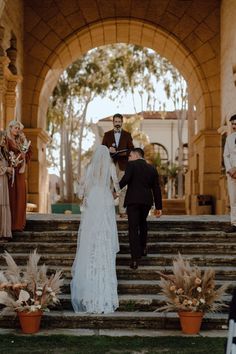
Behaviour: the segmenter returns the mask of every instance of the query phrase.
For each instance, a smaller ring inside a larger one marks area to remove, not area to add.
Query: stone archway
[[[150,47],[172,62],[182,74],[188,83],[190,100],[190,108],[196,106],[196,112],[190,109],[190,117],[197,114],[198,128],[197,135],[194,130],[193,119],[190,119],[189,140],[191,148],[189,164],[190,168],[187,178],[187,203],[188,211],[191,212],[191,196],[195,194],[210,194],[218,199],[218,180],[220,173],[220,138],[216,131],[220,123],[219,48],[219,2],[211,0],[210,4],[215,9],[210,13],[210,7],[202,10],[208,13],[208,20],[215,12],[215,17],[210,22],[209,28],[203,27],[203,20],[200,26],[193,27],[193,23],[189,25],[191,30],[185,39],[180,26],[175,33],[171,33],[170,28],[162,23],[162,27],[151,23],[143,19],[120,19],[116,18],[94,22],[70,33],[60,41],[56,37],[56,44],[53,49],[49,49],[49,45],[41,43],[34,38],[39,35],[32,29],[28,35],[30,40],[28,44],[30,56],[31,67],[26,69],[24,80],[23,99],[23,122],[29,129],[28,133],[34,136],[35,144],[38,148],[29,180],[29,190],[31,199],[41,206],[39,191],[41,191],[40,180],[43,180],[42,168],[44,164],[45,135],[44,134],[46,113],[48,105],[48,99],[61,73],[66,67],[89,49],[102,45],[121,42],[138,44],[142,46]],[[49,33],[48,42],[52,41],[53,35]],[[184,27],[186,17],[182,24],[182,31]],[[214,161],[207,156],[215,156]],[[191,6],[195,6],[197,2],[193,1]],[[201,11],[197,15],[202,18]]]

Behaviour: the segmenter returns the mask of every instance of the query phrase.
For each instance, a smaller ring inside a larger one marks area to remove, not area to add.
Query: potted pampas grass
[[[165,298],[166,305],[162,306],[158,311],[177,311],[179,315],[182,331],[188,334],[195,334],[199,332],[203,316],[207,312],[214,312],[226,306],[224,303],[222,298],[229,284],[226,284],[216,288],[215,279],[215,271],[211,268],[207,268],[203,271],[198,266],[191,266],[189,261],[185,259],[179,254],[175,260],[173,260],[173,274],[167,275],[159,272],[161,279],[160,285],[162,294]]]
[[[7,264],[7,269],[0,272],[0,304],[4,305],[1,314],[14,312],[18,314],[23,333],[34,333],[38,331],[40,326],[41,317],[44,311],[49,311],[49,307],[55,305],[59,302],[58,295],[60,293],[60,289],[63,283],[63,279],[61,277],[62,271],[57,271],[56,273],[49,276],[47,274],[47,268],[45,265],[39,266],[40,255],[38,255],[36,250],[29,255],[29,259],[25,271],[19,268],[10,254],[6,250],[3,256]]]

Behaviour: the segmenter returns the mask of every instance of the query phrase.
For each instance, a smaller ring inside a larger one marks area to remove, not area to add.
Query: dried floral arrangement
[[[156,311],[173,311],[208,312],[214,312],[223,307],[228,307],[223,301],[223,296],[229,284],[225,284],[217,288],[215,282],[215,272],[212,268],[208,268],[203,271],[198,266],[191,266],[189,261],[185,259],[179,254],[175,260],[173,260],[173,274],[169,275],[166,275],[160,272],[161,280],[160,284],[161,290],[161,294],[165,296],[166,300],[164,301],[167,303]]]
[[[40,310],[43,311],[49,311],[49,306],[53,306],[59,302],[58,295],[60,292],[61,287],[63,283],[63,279],[61,278],[62,272],[58,270],[56,273],[49,276],[47,274],[47,268],[45,264],[39,267],[38,263],[40,259],[40,255],[38,255],[36,249],[34,252],[29,255],[29,259],[27,263],[26,270],[24,271],[18,267],[11,255],[7,252],[3,255],[7,264],[7,269],[3,271],[0,271],[0,304],[4,305],[2,312],[28,311],[32,312]]]

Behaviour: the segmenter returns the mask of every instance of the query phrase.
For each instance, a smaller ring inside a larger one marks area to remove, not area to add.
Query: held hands
[[[226,173],[230,175],[230,177],[236,179],[236,167],[234,167],[230,169],[230,170]]]
[[[154,216],[158,218],[162,215],[162,210],[160,210],[154,209]]]
[[[7,171],[6,172],[10,175],[14,174],[13,173],[13,167],[7,167]]]
[[[115,192],[111,193],[113,194],[113,198],[115,199],[119,197],[119,193]]]

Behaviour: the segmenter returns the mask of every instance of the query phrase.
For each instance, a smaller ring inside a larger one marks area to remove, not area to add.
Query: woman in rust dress
[[[11,214],[12,226],[12,231],[23,231],[26,223],[26,179],[25,172],[27,163],[31,157],[32,153],[32,150],[30,145],[25,138],[23,131],[24,126],[19,122],[14,120],[9,123],[7,131],[8,131],[7,138],[7,146],[9,154],[10,165],[14,168],[14,172],[11,179],[9,181],[9,194]]]
[[[8,154],[6,148],[6,133],[0,130],[0,242],[5,242],[12,238],[11,227],[11,215],[9,202],[8,181],[8,177],[13,173],[13,168],[8,166]]]

